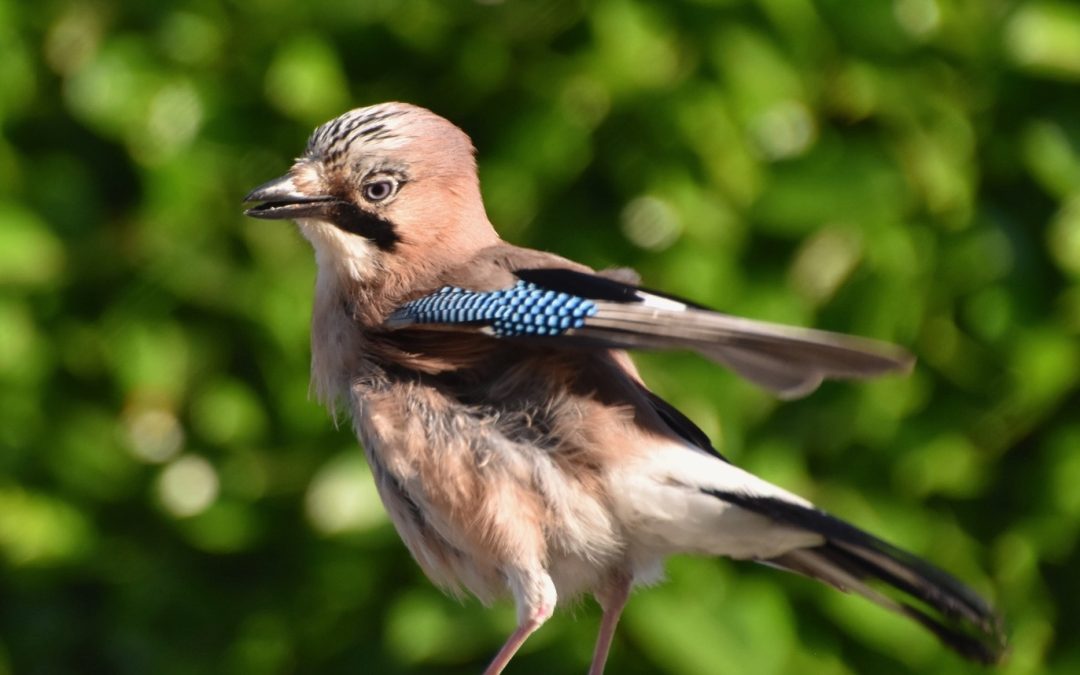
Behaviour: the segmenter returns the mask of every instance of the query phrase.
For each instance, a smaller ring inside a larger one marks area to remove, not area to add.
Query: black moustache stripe
[[[360,208],[351,202],[343,201],[335,201],[325,207],[326,218],[341,230],[364,237],[372,241],[382,250],[390,252],[394,250],[401,238],[396,232],[393,223],[375,214]]]

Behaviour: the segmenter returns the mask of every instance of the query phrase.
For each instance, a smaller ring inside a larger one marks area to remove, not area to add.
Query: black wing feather
[[[712,444],[709,436],[684,414],[672,405],[642,385],[641,390],[646,395],[653,407],[667,425],[681,437],[696,447],[726,462],[731,463]]]
[[[601,300],[630,303],[643,302],[648,295],[668,299],[685,305],[692,308],[709,311],[709,308],[676,296],[634,285],[600,273],[593,274],[562,268],[515,269],[515,276],[552,290],[581,296],[594,300]]]

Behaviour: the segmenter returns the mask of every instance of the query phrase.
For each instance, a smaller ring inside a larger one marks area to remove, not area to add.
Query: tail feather
[[[782,523],[817,533],[825,537],[825,543],[819,546],[795,550],[761,562],[819,580],[844,591],[857,593],[885,608],[910,618],[935,634],[943,643],[969,659],[988,664],[999,662],[1007,649],[1001,619],[983,599],[950,575],[924,561],[845,522],[818,510],[776,498],[716,491],[706,491],[718,498]],[[933,616],[920,608],[893,598],[870,586],[868,582],[879,582],[923,603],[941,617]]]

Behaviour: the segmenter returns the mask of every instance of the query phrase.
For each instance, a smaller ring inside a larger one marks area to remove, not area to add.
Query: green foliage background
[[[507,239],[601,265],[636,266],[649,284],[735,313],[870,335],[909,345],[921,359],[913,376],[865,384],[830,384],[807,400],[782,405],[710,364],[678,354],[640,359],[653,386],[701,424],[733,460],[960,575],[1002,607],[1010,623],[1014,651],[1000,673],[1080,673],[1080,554],[1080,5],[1049,0],[633,0],[484,2],[404,0],[173,2],[0,0],[0,673],[476,673],[513,626],[513,611],[445,599],[423,579],[383,516],[354,439],[306,396],[313,255],[290,225],[244,219],[239,201],[249,188],[284,171],[313,126],[353,106],[395,98],[425,105],[454,120],[476,139],[489,214]],[[667,585],[637,593],[625,618],[610,664],[611,673],[978,673],[911,624],[862,601],[771,570],[723,561],[676,559]],[[512,665],[512,673],[585,672],[599,616],[588,603],[549,622]]]

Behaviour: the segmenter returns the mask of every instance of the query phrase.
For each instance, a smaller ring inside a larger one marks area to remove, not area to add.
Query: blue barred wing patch
[[[553,291],[522,280],[510,288],[496,291],[479,292],[446,285],[434,293],[405,304],[389,317],[388,323],[417,324],[461,324],[490,326],[498,337],[555,336],[574,328],[582,328],[587,317],[596,315],[597,307],[591,300],[566,293]]]

